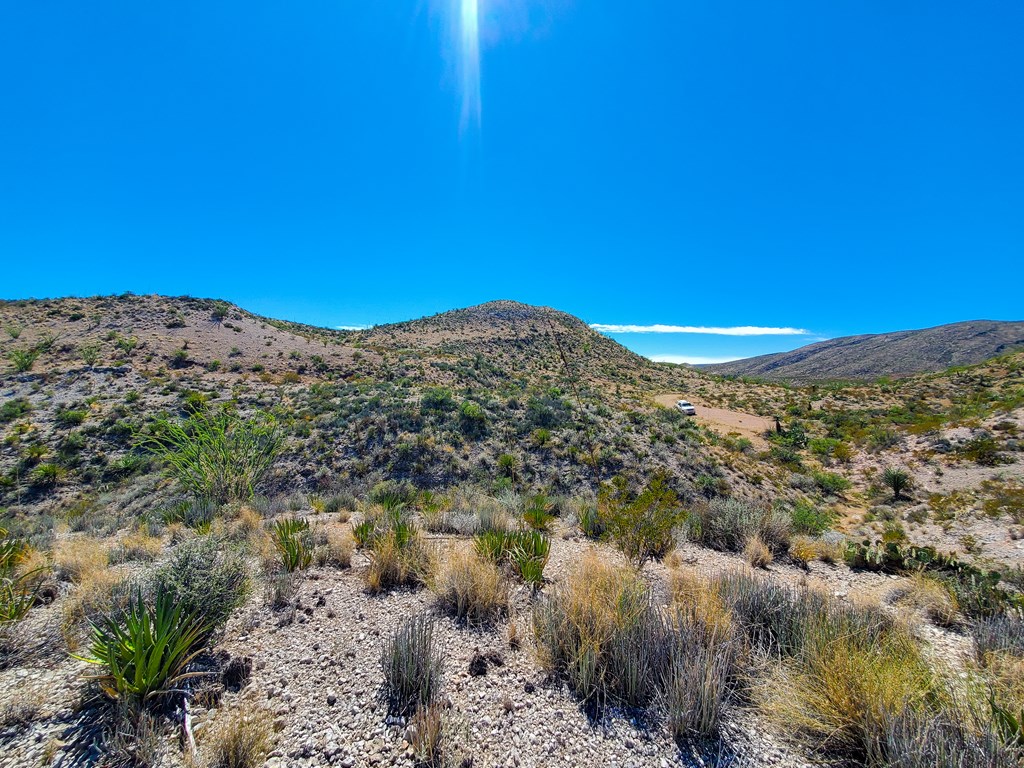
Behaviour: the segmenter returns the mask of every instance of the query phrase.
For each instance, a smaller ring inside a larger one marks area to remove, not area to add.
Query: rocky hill
[[[1024,322],[1007,322],[978,320],[944,325],[925,329],[844,337],[816,343],[788,352],[765,355],[724,363],[702,366],[705,371],[721,375],[754,377],[772,380],[805,383],[832,380],[870,380],[882,377],[901,377],[917,373],[936,372],[951,367],[975,364],[1012,350],[1024,348]]]

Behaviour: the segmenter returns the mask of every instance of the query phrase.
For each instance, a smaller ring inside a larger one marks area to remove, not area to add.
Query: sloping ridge
[[[976,364],[1003,353],[1024,348],[1024,321],[999,321],[979,320],[955,323],[924,329],[852,336],[823,341],[788,352],[765,355],[702,367],[709,372],[722,375],[750,376],[783,381],[804,382],[835,380],[869,380],[884,376],[900,376],[941,371],[952,366]]]

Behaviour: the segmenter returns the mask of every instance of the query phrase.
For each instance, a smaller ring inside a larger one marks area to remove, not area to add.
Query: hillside
[[[816,765],[925,768],[948,764],[949,749],[978,756],[971,766],[1018,766],[1024,754],[993,708],[1024,708],[1020,614],[1024,600],[1024,353],[1009,353],[975,365],[879,383],[783,386],[649,363],[558,310],[500,301],[358,332],[339,332],[261,317],[219,300],[129,296],[0,302],[0,765],[281,768],[296,765],[508,768],[545,765],[747,765],[800,768]],[[165,645],[143,635],[124,643],[98,640],[150,614]],[[144,665],[130,681],[123,671],[160,647],[182,652],[180,666]],[[681,396],[698,404],[694,419],[670,406]],[[849,713],[838,724],[826,691]]]
[[[975,364],[1012,350],[1024,348],[1024,322],[981,321],[949,324],[925,329],[845,337],[819,342],[788,352],[765,355],[724,363],[701,366],[703,370],[720,375],[754,377],[772,380],[805,383],[833,380],[871,380],[883,377],[900,377],[917,373],[936,372],[951,367]]]

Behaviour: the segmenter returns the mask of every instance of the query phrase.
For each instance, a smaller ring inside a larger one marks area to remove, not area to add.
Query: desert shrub
[[[12,398],[4,401],[0,406],[0,424],[6,423],[14,420],[31,412],[32,408],[30,401],[25,398]]]
[[[248,707],[221,713],[216,719],[203,740],[203,744],[209,757],[209,768],[258,768],[262,766],[273,745],[273,724],[271,714],[264,709]]]
[[[981,435],[968,441],[958,448],[956,452],[958,456],[984,466],[994,466],[1011,461],[1002,456],[999,450],[999,445],[995,439],[989,435]]]
[[[905,470],[894,467],[886,467],[883,472],[882,477],[883,482],[892,492],[892,498],[894,501],[900,499],[905,491],[911,486],[911,478],[909,473]]]
[[[347,522],[349,515],[347,514],[354,511],[357,505],[356,498],[351,493],[344,492],[330,495],[326,500],[324,508],[324,512],[330,514],[338,514],[340,522]]]
[[[423,394],[420,401],[421,408],[428,411],[437,411],[439,412],[448,411],[454,408],[454,402],[451,390],[441,387],[427,389]]]
[[[685,520],[685,514],[680,505],[676,493],[669,487],[667,474],[657,471],[637,495],[631,491],[625,478],[620,476],[602,488],[599,497],[599,509],[612,541],[636,567],[640,567],[649,559],[660,559],[675,547],[674,530]]]
[[[249,576],[243,559],[239,556],[223,552],[216,539],[207,537],[186,542],[178,546],[169,560],[156,571],[152,579],[154,592],[167,594],[184,615],[198,617],[211,632],[224,625],[233,611],[244,602],[250,587]]]
[[[819,535],[830,528],[835,519],[835,513],[828,509],[822,509],[807,501],[801,500],[795,503],[790,513],[793,533],[815,536]]]
[[[472,552],[458,551],[450,554],[431,581],[430,586],[441,608],[459,618],[472,623],[483,624],[491,621],[507,609],[508,601],[508,587],[499,570],[494,563]]]
[[[480,405],[474,402],[466,400],[462,403],[459,409],[458,417],[459,427],[463,434],[471,438],[476,438],[483,437],[487,432],[487,420],[486,413]]]
[[[209,630],[200,617],[193,614],[185,614],[168,593],[158,591],[152,605],[147,605],[140,590],[121,618],[108,617],[94,625],[89,657],[75,657],[90,664],[105,666],[106,671],[95,676],[103,691],[113,699],[143,704],[168,693],[185,680],[200,674],[187,672],[188,665],[202,651],[203,641]]]
[[[286,518],[275,522],[273,526],[273,541],[280,558],[281,565],[286,571],[290,572],[307,568],[311,564],[313,556],[313,541],[308,522],[300,518]]]
[[[687,534],[692,540],[715,549],[737,552],[742,551],[749,539],[756,535],[774,552],[785,550],[789,543],[792,525],[789,515],[783,509],[732,499],[715,499],[696,505],[687,518]]]
[[[851,487],[851,482],[846,478],[838,474],[825,471],[816,471],[811,473],[816,485],[822,492],[828,495],[839,496]]]
[[[427,614],[420,614],[405,620],[391,636],[385,639],[381,654],[381,665],[384,675],[384,692],[392,712],[399,715],[410,715],[432,703],[440,688],[443,666],[441,648],[437,641],[435,620]]]
[[[246,419],[226,410],[213,413],[197,412],[183,423],[160,418],[154,423],[151,434],[139,437],[139,445],[166,462],[169,474],[179,481],[185,489],[195,497],[221,503],[252,498],[256,487],[274,461],[282,447],[282,435],[273,416],[261,411]]]

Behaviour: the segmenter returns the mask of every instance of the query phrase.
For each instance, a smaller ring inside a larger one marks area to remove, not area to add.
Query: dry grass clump
[[[903,630],[894,628],[875,639],[864,633],[837,632],[824,624],[833,617],[822,616],[819,620],[808,624],[798,655],[784,661],[755,689],[755,700],[764,717],[777,725],[780,730],[803,740],[814,751],[855,761],[866,761],[884,740],[890,717],[901,712],[936,715],[942,711],[945,695],[943,687],[912,637]]]
[[[653,648],[650,642],[656,620],[647,586],[634,571],[608,564],[591,552],[563,585],[542,598],[534,607],[534,629],[541,666],[551,674],[564,677],[575,694],[589,704],[600,706],[607,702],[642,706],[651,698],[650,681],[653,671]]]
[[[163,548],[163,543],[160,537],[150,535],[144,530],[140,528],[121,537],[108,552],[108,557],[110,564],[119,564],[129,562],[152,562],[160,556]]]
[[[257,768],[263,764],[273,745],[273,723],[270,714],[263,708],[247,708],[243,709],[235,709],[219,715],[204,740],[203,747],[208,756],[208,768]]]
[[[74,653],[80,646],[84,629],[91,623],[98,621],[101,616],[119,611],[127,605],[132,593],[132,582],[114,569],[105,568],[101,570],[87,570],[75,590],[61,601],[61,632],[68,649]]]
[[[448,612],[471,623],[483,624],[491,621],[508,609],[508,586],[496,564],[472,552],[461,549],[450,553],[431,580],[430,587],[435,594],[439,605]]]
[[[20,688],[13,691],[0,705],[0,728],[19,727],[27,726],[38,718],[42,709],[45,699],[42,691],[38,689],[28,689]]]
[[[548,673],[564,678],[575,694],[594,710],[609,705],[642,707],[653,706],[663,713],[676,739],[715,736],[729,689],[736,653],[731,621],[722,601],[713,592],[682,576],[673,581],[674,602],[664,613],[652,605],[649,590],[635,570],[611,566],[591,554],[561,588],[537,603],[534,612],[534,628],[541,665]]]
[[[745,559],[752,567],[759,568],[765,568],[773,562],[773,555],[771,550],[764,542],[759,535],[755,534],[748,539],[744,547],[743,554]]]
[[[229,535],[236,540],[245,540],[260,536],[263,528],[263,518],[258,511],[249,506],[242,506],[230,522]]]
[[[433,704],[418,709],[411,719],[408,732],[415,757],[417,766],[424,768],[434,768],[444,765],[445,729],[442,707],[437,704]]]
[[[319,566],[331,566],[343,569],[350,568],[355,546],[355,541],[350,532],[346,530],[340,530],[333,528],[328,529],[316,532],[315,537],[316,545],[314,551],[314,562]]]
[[[915,608],[923,612],[930,621],[941,627],[958,627],[963,625],[964,620],[959,611],[956,598],[947,585],[940,581],[923,574],[914,574],[904,583],[890,593],[890,599],[898,605]]]
[[[379,592],[399,586],[413,586],[425,583],[433,567],[433,558],[427,544],[409,512],[403,506],[392,509],[378,507],[363,518],[353,529],[353,535],[357,544],[365,550],[371,562],[364,576],[367,589],[371,592]]]
[[[794,536],[790,543],[788,553],[790,558],[800,566],[805,567],[812,561],[818,558],[819,554],[819,541],[810,536]]]
[[[63,538],[54,550],[54,573],[58,579],[78,584],[88,580],[95,574],[106,569],[109,562],[108,550],[100,541],[85,536]]]

